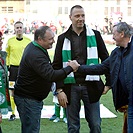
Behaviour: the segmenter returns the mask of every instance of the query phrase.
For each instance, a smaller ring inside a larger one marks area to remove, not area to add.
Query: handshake
[[[75,60],[69,60],[68,62],[68,66],[71,66],[72,67],[74,72],[75,72],[79,69],[77,68],[81,65]]]

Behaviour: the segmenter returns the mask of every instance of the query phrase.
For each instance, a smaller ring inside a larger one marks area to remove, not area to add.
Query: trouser
[[[19,66],[15,66],[11,65],[10,68],[9,80],[10,81],[15,83],[12,84],[15,84],[16,78],[17,80],[18,70]],[[9,91],[10,93],[10,98],[11,104],[12,114],[15,114],[15,106],[16,106],[14,102],[14,86],[11,86],[9,81],[9,90],[11,91]]]
[[[0,125],[0,133],[2,133],[2,130]]]
[[[129,102],[128,102],[128,110],[127,110],[127,124],[129,124],[127,126],[128,133],[133,133],[133,74],[132,74],[132,87],[131,88],[128,88],[128,94],[129,94],[128,100]],[[133,69],[132,69],[132,73],[133,73]],[[133,67],[132,67],[133,68]]]
[[[90,133],[101,133],[101,124],[100,111],[100,107],[99,102],[94,103],[90,103],[88,95],[87,88],[86,86],[80,86],[72,85],[71,88],[71,98],[70,105],[68,105],[66,109],[67,113],[68,127],[68,133],[79,133],[80,127],[80,116],[81,100],[82,100],[84,105],[85,113],[85,118],[88,123],[88,125],[90,129]]]
[[[133,105],[129,106],[131,105],[128,105],[128,109],[127,120],[128,128],[127,126],[128,132],[129,133],[133,133]]]
[[[25,98],[15,95],[14,98],[17,108],[18,112],[20,117],[21,123],[22,132],[20,133],[39,133],[40,129],[40,123],[41,115],[41,111],[43,107],[43,101],[38,101],[33,99]]]

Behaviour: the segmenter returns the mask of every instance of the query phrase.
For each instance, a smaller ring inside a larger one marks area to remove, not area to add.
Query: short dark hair
[[[76,5],[72,7],[70,11],[70,15],[72,15],[72,12],[74,8],[79,8],[79,9],[83,8],[83,7],[79,5]]]
[[[34,36],[34,40],[38,40],[38,36],[39,37],[43,39],[45,36],[46,30],[50,29],[50,27],[48,26],[41,26],[35,30]]]
[[[19,23],[21,23],[23,26],[23,22],[19,21],[16,21],[14,25],[14,26]]]

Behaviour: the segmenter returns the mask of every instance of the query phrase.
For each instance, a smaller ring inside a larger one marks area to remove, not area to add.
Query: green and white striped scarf
[[[92,29],[91,29],[87,26],[86,26],[87,42],[87,60],[86,65],[91,65],[98,64],[98,60],[97,45],[95,35]],[[62,52],[63,68],[67,66],[68,60],[71,60],[71,43],[69,39],[65,38],[64,40]],[[74,74],[75,73],[71,72],[64,81],[65,84],[71,83],[75,83]],[[99,75],[86,75],[86,79],[84,80],[89,81],[99,81],[100,79]]]

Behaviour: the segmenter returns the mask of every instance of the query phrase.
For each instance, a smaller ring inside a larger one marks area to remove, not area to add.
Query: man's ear
[[[42,44],[43,40],[39,35],[37,42],[40,44]]]
[[[121,37],[123,38],[125,34],[124,35],[124,31],[123,30],[120,34]]]
[[[42,40],[40,36],[38,36],[38,41],[41,41]]]
[[[71,20],[71,15],[69,15],[69,19]]]

